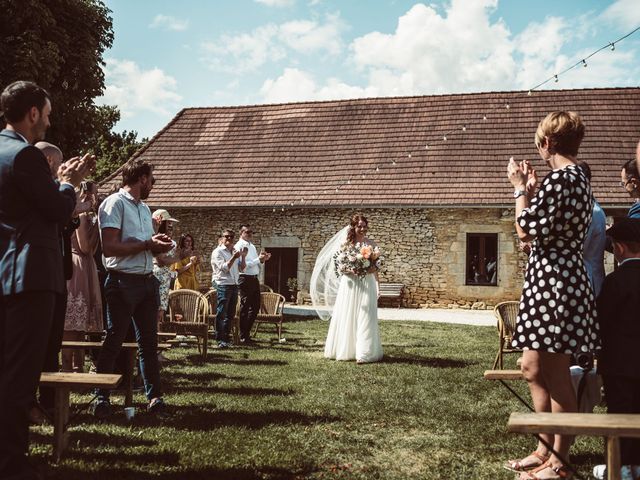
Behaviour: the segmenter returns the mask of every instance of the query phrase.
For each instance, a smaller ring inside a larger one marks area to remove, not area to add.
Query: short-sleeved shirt
[[[99,209],[99,221],[101,236],[104,228],[114,228],[120,230],[122,242],[133,241],[143,241],[148,240],[154,235],[153,222],[150,209],[144,202],[135,200],[126,190],[120,189],[119,191],[111,195],[104,200]],[[114,270],[125,273],[145,275],[153,272],[153,256],[150,251],[144,251],[134,255],[124,256],[105,257],[105,267],[109,270]]]

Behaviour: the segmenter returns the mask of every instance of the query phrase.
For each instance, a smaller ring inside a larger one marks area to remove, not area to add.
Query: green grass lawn
[[[166,353],[171,361],[162,369],[167,402],[171,405],[172,418],[161,421],[144,414],[144,395],[136,394],[138,412],[133,422],[128,423],[121,408],[122,394],[113,394],[116,412],[111,420],[100,424],[87,414],[78,415],[70,429],[70,447],[58,465],[51,463],[51,427],[32,428],[32,454],[35,464],[43,466],[48,478],[67,479],[402,479],[512,479],[513,475],[501,467],[506,459],[525,455],[534,448],[534,438],[505,432],[509,412],[525,410],[501,384],[482,380],[482,372],[492,366],[497,344],[496,328],[420,322],[380,322],[385,356],[382,363],[363,365],[325,360],[322,354],[328,324],[318,320],[286,323],[286,343],[277,343],[270,327],[262,327],[256,347],[212,350],[206,362],[201,361],[195,348],[176,348]],[[572,458],[584,473],[602,460],[602,442],[596,438],[579,438],[572,450]],[[76,395],[74,403],[86,402],[91,397]],[[513,384],[529,399],[523,383]]]

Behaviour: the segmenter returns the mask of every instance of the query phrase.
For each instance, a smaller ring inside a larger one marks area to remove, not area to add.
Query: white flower
[[[356,257],[358,260],[362,260],[364,258],[362,254],[358,253],[356,256]]]
[[[363,262],[363,266],[364,268],[368,268],[370,265],[370,261],[365,259]]]

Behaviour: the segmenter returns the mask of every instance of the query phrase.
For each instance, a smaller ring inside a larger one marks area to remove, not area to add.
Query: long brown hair
[[[351,216],[349,228],[347,235],[347,242],[351,243],[355,243],[356,234],[355,230],[357,225],[360,221],[364,221],[368,225],[368,221],[364,215],[358,213]]]

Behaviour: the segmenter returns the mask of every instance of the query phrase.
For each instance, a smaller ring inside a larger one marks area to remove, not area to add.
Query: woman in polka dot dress
[[[523,349],[522,371],[528,383],[536,412],[573,412],[577,410],[576,399],[569,373],[571,354],[594,351],[599,341],[594,298],[582,257],[583,241],[591,220],[593,199],[589,182],[577,164],[578,149],[584,135],[584,126],[579,116],[572,112],[553,112],[540,122],[535,137],[535,143],[541,157],[553,171],[546,176],[538,190],[536,173],[527,160],[518,164],[512,159],[508,166],[508,177],[515,189],[516,207],[516,228],[520,240],[532,242],[513,343],[513,347]],[[567,467],[540,442],[537,449],[528,457],[507,462],[507,468],[521,473],[520,479],[554,479],[569,478],[571,474]],[[568,436],[542,434],[544,438],[563,458],[567,457],[572,438]]]

